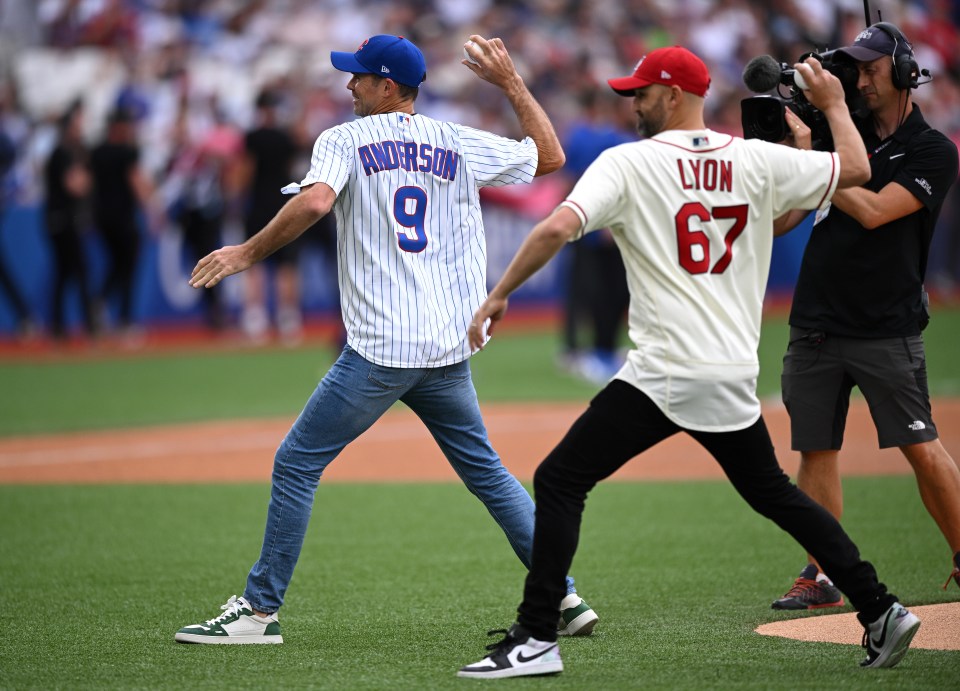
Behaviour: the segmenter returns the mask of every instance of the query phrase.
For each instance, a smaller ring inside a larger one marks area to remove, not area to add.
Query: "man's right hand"
[[[501,38],[495,38],[488,40],[479,35],[470,35],[469,40],[474,45],[465,44],[464,49],[476,62],[471,62],[465,59],[461,60],[461,64],[465,65],[479,77],[506,91],[518,81],[522,84],[522,81],[509,54]]]
[[[469,41],[463,48],[476,62],[465,59],[460,62],[481,78],[500,88],[511,104],[518,119],[523,135],[531,138],[537,146],[538,156],[535,176],[545,175],[560,169],[566,160],[563,150],[552,124],[543,109],[526,87],[501,39],[495,38],[489,40],[475,34],[469,37]]]
[[[823,68],[819,60],[813,57],[808,57],[804,62],[795,64],[794,68],[801,76],[807,87],[804,91],[807,100],[815,107],[824,112],[835,107],[846,107],[844,89],[838,78]]]
[[[506,312],[508,304],[508,299],[488,296],[475,313],[471,322],[468,327],[468,340],[473,352],[482,350],[488,339],[492,336],[497,323],[502,319]]]
[[[870,179],[871,172],[870,164],[862,138],[852,120],[846,104],[843,86],[837,77],[825,70],[816,58],[809,57],[802,63],[795,64],[795,68],[806,84],[807,88],[804,93],[810,103],[824,113],[829,124],[836,153],[840,160],[840,167],[837,187],[841,189],[862,185]]]

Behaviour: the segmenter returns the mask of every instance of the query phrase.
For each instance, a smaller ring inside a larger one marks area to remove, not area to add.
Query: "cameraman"
[[[782,376],[783,399],[791,418],[792,448],[802,453],[797,485],[839,519],[843,508],[838,460],[852,387],[859,387],[870,408],[881,448],[899,447],[914,470],[922,500],[953,551],[952,577],[960,586],[960,471],[940,441],[932,418],[921,332],[928,320],[923,284],[931,238],[943,201],[959,170],[956,145],[928,125],[910,95],[921,74],[908,41],[893,24],[879,23],[861,32],[852,46],[836,50],[855,61],[859,76],[856,84],[869,114],[857,123],[870,157],[872,177],[865,186],[837,190],[829,207],[819,213],[803,257],[790,315],[790,335]],[[811,556],[791,590],[771,605],[775,609],[808,609],[844,605],[841,593],[821,572]],[[789,110],[786,117],[796,146],[810,149],[810,129]],[[776,220],[774,230],[777,236],[795,227],[807,213],[796,209]]]

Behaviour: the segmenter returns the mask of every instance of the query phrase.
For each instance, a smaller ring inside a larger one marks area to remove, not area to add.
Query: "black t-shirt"
[[[16,159],[16,147],[13,141],[6,132],[0,130],[0,178],[4,177],[12,167]]]
[[[265,212],[271,216],[287,201],[280,189],[291,182],[290,171],[296,148],[293,138],[284,130],[271,127],[262,127],[251,131],[245,136],[245,148],[252,160],[254,169],[250,192],[250,205],[253,215],[260,215]]]
[[[44,177],[46,193],[46,208],[48,213],[61,213],[72,214],[76,212],[80,206],[81,198],[74,196],[67,188],[65,183],[67,172],[82,161],[83,154],[82,150],[76,147],[68,147],[60,142],[54,149],[46,162],[44,169]]]
[[[791,326],[854,338],[881,338],[916,335],[921,331],[923,283],[930,244],[937,218],[949,187],[956,181],[958,172],[958,149],[948,138],[928,125],[915,104],[913,111],[891,137],[880,141],[870,123],[859,123],[870,159],[872,177],[865,187],[877,193],[891,181],[900,184],[920,200],[924,206],[912,214],[871,230],[864,228],[855,220],[832,205],[825,217],[815,225],[804,253],[790,316]]]
[[[137,197],[130,180],[131,173],[138,163],[139,153],[137,147],[128,144],[105,142],[95,147],[91,154],[91,169],[93,180],[93,207],[96,218],[101,224],[104,220],[128,224],[134,220],[137,207]]]

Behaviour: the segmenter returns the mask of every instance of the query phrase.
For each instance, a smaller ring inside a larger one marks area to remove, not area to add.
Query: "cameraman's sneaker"
[[[879,619],[865,626],[862,645],[867,651],[867,658],[860,663],[862,667],[878,668],[895,666],[905,655],[913,638],[920,627],[921,621],[899,603],[894,603]]]
[[[593,609],[575,593],[571,593],[562,600],[560,607],[560,614],[557,632],[559,636],[585,636],[590,635],[599,618]]]
[[[264,618],[256,615],[245,598],[233,596],[221,608],[225,612],[218,617],[199,624],[184,627],[175,634],[175,641],[183,643],[216,644],[279,644],[283,642],[276,612]]]
[[[531,637],[529,633],[518,624],[514,624],[509,630],[490,630],[487,635],[505,634],[504,640],[485,647],[492,652],[478,662],[461,668],[457,673],[457,677],[494,679],[521,676],[531,676],[561,673],[563,666],[557,641],[541,641]]]
[[[832,607],[839,607],[844,605],[844,600],[840,590],[829,581],[825,580],[817,580],[818,570],[816,565],[808,564],[801,572],[800,576],[796,579],[792,588],[782,597],[771,604],[771,609],[784,610],[805,610]]]

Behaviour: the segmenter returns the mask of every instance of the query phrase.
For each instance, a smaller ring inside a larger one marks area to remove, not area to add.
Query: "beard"
[[[654,136],[663,130],[666,122],[666,115],[662,100],[658,102],[645,113],[637,112],[637,131],[641,137],[650,137]]]

